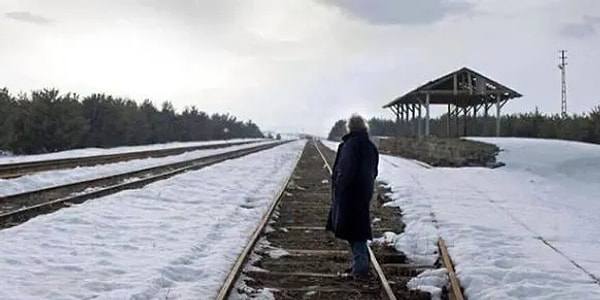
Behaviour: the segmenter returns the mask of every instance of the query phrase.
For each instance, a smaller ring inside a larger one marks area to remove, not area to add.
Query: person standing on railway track
[[[336,237],[348,241],[352,254],[352,263],[351,268],[344,271],[356,277],[364,277],[369,275],[369,257],[367,243],[372,237],[369,205],[373,194],[375,179],[378,174],[378,165],[379,157],[378,150],[369,138],[367,125],[364,119],[357,115],[352,115],[347,123],[349,133],[344,136],[338,148],[332,172],[332,201],[326,226],[327,230],[333,232]]]

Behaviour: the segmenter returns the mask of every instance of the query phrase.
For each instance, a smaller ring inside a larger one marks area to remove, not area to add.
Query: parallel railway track
[[[417,265],[408,263],[405,256],[378,244],[369,250],[371,263],[374,271],[368,280],[354,280],[337,274],[346,267],[349,260],[348,245],[336,239],[324,230],[329,204],[329,192],[330,162],[333,161],[331,151],[321,151],[316,143],[306,146],[297,167],[288,182],[271,205],[233,266],[215,299],[227,299],[237,293],[252,298],[268,290],[277,299],[429,299],[429,294],[418,291],[410,291],[405,287],[408,280],[423,270],[436,267],[427,265]],[[372,217],[381,220],[372,225],[375,237],[388,230],[401,231],[394,219],[397,215],[388,208],[383,208],[373,200]]]
[[[187,171],[199,169],[211,165],[227,160],[236,158],[271,148],[283,144],[283,142],[275,142],[203,157],[174,163],[170,163],[144,169],[104,177],[51,187],[0,197],[0,228],[5,228],[20,224],[38,215],[48,213],[73,204],[115,193],[126,189],[139,188],[155,181],[162,180]]]
[[[123,161],[153,157],[157,158],[180,154],[191,151],[214,149],[232,146],[248,144],[253,142],[236,142],[232,143],[223,143],[165,149],[131,152],[93,156],[78,157],[48,160],[34,161],[16,163],[0,164],[0,177],[5,179],[18,177],[37,172],[52,170],[71,168],[96,165],[101,164],[113,163]]]

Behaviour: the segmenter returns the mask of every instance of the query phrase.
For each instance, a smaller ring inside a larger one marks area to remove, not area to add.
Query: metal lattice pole
[[[567,57],[566,54],[567,50],[559,50],[560,54],[559,59],[560,59],[560,63],[558,67],[561,71],[561,116],[564,118],[568,117],[567,116],[567,97],[566,74],[566,65],[567,65],[566,61]]]

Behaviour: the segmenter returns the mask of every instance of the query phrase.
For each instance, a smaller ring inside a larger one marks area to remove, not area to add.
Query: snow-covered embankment
[[[573,142],[546,140],[502,138],[477,140],[496,144],[503,150],[497,158],[507,166],[499,169],[475,168],[424,168],[414,162],[396,157],[381,155],[379,180],[388,182],[392,190],[392,198],[403,211],[403,220],[407,225],[405,233],[395,238],[396,248],[406,253],[416,262],[429,262],[434,254],[438,235],[445,238],[459,278],[469,299],[600,299],[600,286],[592,279],[600,277],[600,261],[597,257],[600,250],[600,188],[600,146]]]

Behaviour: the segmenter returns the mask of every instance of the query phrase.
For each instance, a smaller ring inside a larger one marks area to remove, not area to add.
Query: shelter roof
[[[498,95],[500,101],[509,100],[515,98],[522,97],[522,95],[514,90],[466,67],[460,69],[428,82],[386,104],[383,108],[387,108],[399,104],[424,104],[426,95],[429,94],[429,104],[453,104],[461,107],[477,105],[487,103],[495,103]]]

